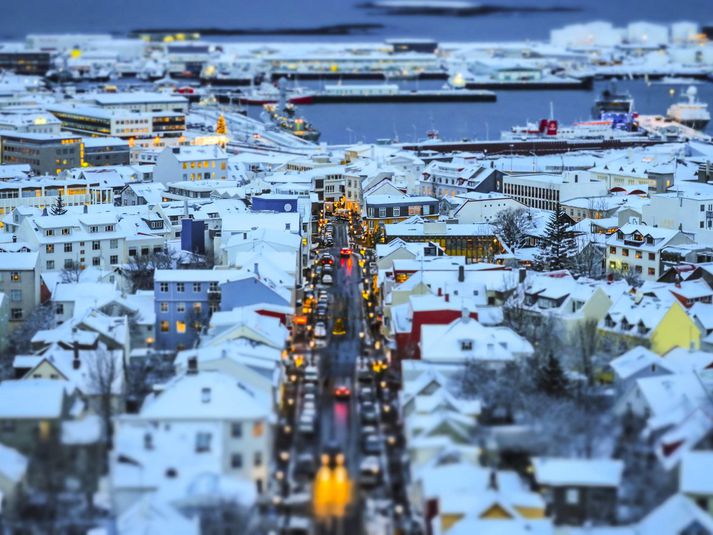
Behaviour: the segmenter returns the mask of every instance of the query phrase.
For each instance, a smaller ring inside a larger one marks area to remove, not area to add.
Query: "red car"
[[[334,390],[334,394],[335,398],[340,399],[348,399],[351,395],[351,391],[347,386],[341,385],[343,386],[337,386]]]
[[[333,257],[329,255],[326,255],[322,257],[321,260],[322,265],[331,265],[335,262],[334,261]]]
[[[346,248],[341,248],[340,253],[341,256],[343,257],[347,257],[351,256],[352,252],[352,248],[348,248],[344,247]]]

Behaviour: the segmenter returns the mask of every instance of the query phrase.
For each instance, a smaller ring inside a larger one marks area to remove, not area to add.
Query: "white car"
[[[327,273],[322,276],[322,283],[324,284],[331,285],[333,282],[333,278],[331,274]]]
[[[314,329],[314,336],[317,338],[325,338],[327,334],[326,326],[323,322],[319,322],[315,324]]]

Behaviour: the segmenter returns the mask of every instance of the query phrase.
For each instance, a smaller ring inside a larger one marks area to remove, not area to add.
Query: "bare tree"
[[[82,267],[80,263],[73,260],[67,263],[61,272],[60,279],[62,283],[76,283],[80,281],[82,271]]]
[[[95,350],[93,358],[87,363],[90,393],[95,403],[94,407],[102,421],[104,433],[104,445],[103,458],[112,445],[112,417],[123,401],[124,373],[122,362],[113,352],[104,348]]]
[[[605,270],[605,255],[604,251],[590,235],[577,236],[578,253],[572,259],[572,271],[578,275],[594,279],[600,279],[604,276]]]
[[[131,285],[132,292],[139,290],[149,290],[153,289],[154,273],[157,269],[171,269],[176,267],[177,255],[170,251],[153,252],[147,255],[139,255],[130,258],[125,268],[125,274]]]
[[[25,353],[31,350],[31,340],[38,331],[50,328],[54,326],[54,317],[53,308],[47,304],[43,304],[36,307],[30,312],[25,320],[17,327],[13,330],[9,337],[9,343],[6,352],[6,356],[10,358],[9,364],[11,369],[12,362],[11,358],[18,354]],[[4,364],[0,373],[12,372],[12,369],[7,370]]]
[[[594,383],[593,358],[598,348],[599,344],[598,322],[593,319],[588,319],[577,323],[573,331],[570,336],[570,346],[577,354],[581,370],[587,380],[587,384],[591,387]]]
[[[532,213],[527,208],[508,208],[497,213],[493,225],[495,233],[514,251],[524,246],[527,241],[528,235],[535,227]]]

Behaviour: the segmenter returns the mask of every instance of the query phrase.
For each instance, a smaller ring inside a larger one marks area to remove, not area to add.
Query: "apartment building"
[[[662,252],[667,246],[695,244],[692,235],[680,231],[640,224],[629,223],[623,226],[606,240],[606,264],[608,272],[632,272],[647,280],[657,280],[663,271]]]

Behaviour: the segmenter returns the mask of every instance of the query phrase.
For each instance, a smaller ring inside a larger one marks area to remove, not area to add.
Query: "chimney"
[[[445,295],[445,300],[448,304],[449,300],[449,295],[447,292]]]
[[[464,282],[464,267],[465,266],[462,265],[458,266],[458,282]]]
[[[254,273],[256,277],[259,277],[259,271],[258,264],[256,261],[254,264]]]
[[[43,216],[47,216],[48,214],[47,208],[45,208],[47,207],[43,208],[41,215]]]
[[[437,293],[437,294],[439,297],[442,296],[442,289],[443,288],[439,287]]]
[[[15,243],[17,242],[17,237],[18,236],[14,235],[12,237],[12,242]]]
[[[607,273],[607,283],[610,284],[613,282],[613,273],[609,273],[608,275]]]
[[[198,373],[198,368],[197,357],[193,356],[188,358],[187,364],[188,366],[187,370],[187,374],[194,375]]]
[[[488,487],[489,490],[499,491],[498,484],[497,474],[496,470],[492,470],[490,473]]]
[[[291,225],[288,221],[286,224],[285,222],[285,229],[286,231],[290,231]]]
[[[88,205],[85,204],[83,208],[83,213],[86,214],[88,213]]]
[[[76,370],[80,368],[81,363],[79,353],[79,345],[78,343],[75,339],[73,342],[73,355],[72,366],[74,370]]]
[[[470,318],[470,314],[468,309],[467,307],[463,307],[461,311],[461,320],[465,323],[469,322]]]
[[[527,270],[523,268],[520,268],[519,270],[519,274],[518,279],[519,283],[524,283],[525,280],[527,275]]]
[[[680,273],[676,273],[675,282],[675,287],[677,288],[681,288],[681,277]]]

